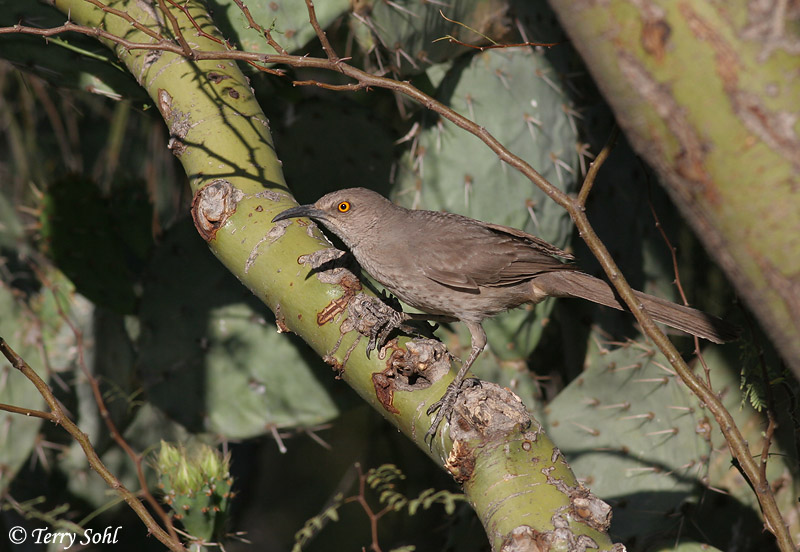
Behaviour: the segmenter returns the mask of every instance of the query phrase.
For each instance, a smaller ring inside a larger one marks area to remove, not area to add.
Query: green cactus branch
[[[746,303],[757,316],[796,375],[800,374],[800,303],[796,292],[800,270],[800,250],[796,237],[800,205],[795,196],[800,165],[797,98],[800,94],[800,84],[792,76],[798,65],[797,13],[783,13],[775,2],[758,9],[748,2],[722,6],[698,1],[668,2],[659,0],[634,4],[626,1],[596,2],[549,0],[599,86],[634,148],[655,168],[668,192],[709,252],[723,268]]]

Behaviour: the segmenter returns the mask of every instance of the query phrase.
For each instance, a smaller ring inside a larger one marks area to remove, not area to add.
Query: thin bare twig
[[[324,51],[331,62],[337,65],[340,61],[340,59],[334,50],[329,41],[325,32],[321,27],[316,16],[313,0],[305,0],[308,9],[309,19],[311,25],[315,31]]]
[[[308,80],[298,81],[296,80],[291,82],[295,86],[313,86],[329,90],[338,91],[355,91],[369,89],[369,87],[360,83],[338,84],[334,84],[322,83],[318,81]]]
[[[16,406],[2,403],[0,403],[0,410],[23,415],[29,417],[36,417],[53,422],[57,421],[51,413]]]
[[[768,484],[767,473],[766,474],[769,453],[774,435],[779,425],[777,421],[775,399],[763,348],[759,342],[758,335],[753,325],[749,315],[745,317],[751,335],[758,354],[758,360],[761,371],[761,378],[763,383],[766,399],[767,427],[764,432],[763,442],[760,455],[761,481]],[[794,408],[792,408],[790,416],[794,417]]]
[[[142,24],[125,11],[119,10],[106,5],[99,0],[84,0],[99,8],[104,12],[121,18],[132,25],[136,29],[156,40],[161,41],[166,39],[163,36]]]
[[[528,42],[509,44],[502,44],[498,43],[486,35],[459,21],[451,19],[444,15],[443,11],[440,8],[439,12],[440,16],[447,21],[463,27],[489,41],[490,45],[479,46],[463,42],[450,35],[438,38],[433,41],[434,42],[445,40],[466,47],[472,48],[482,52],[486,50],[508,48],[535,47],[544,47],[549,48],[561,44],[560,42],[550,43]]]
[[[174,0],[167,0],[172,6],[182,11],[197,32],[199,36],[211,41],[230,48],[230,45],[226,42],[217,37],[205,32],[199,24],[189,12],[188,8],[184,5],[180,5]],[[179,40],[183,39],[182,33],[179,34]],[[180,31],[179,27],[177,31]]]
[[[446,35],[435,40],[432,42],[438,42],[444,40],[462,46],[477,50],[481,52],[488,50],[495,49],[519,48],[526,47],[536,47],[536,46],[549,48],[561,44],[560,42],[550,43],[526,42],[521,43],[484,45],[480,46],[463,42],[450,35]]]
[[[269,46],[270,46],[279,54],[289,55],[289,52],[286,50],[272,38],[271,31],[264,28],[255,21],[250,12],[249,9],[242,0],[234,0],[234,2],[244,15],[247,21],[249,26],[262,34],[266,40]]]
[[[762,363],[762,377],[764,381],[768,404],[766,410],[768,422],[764,435],[760,457],[761,477],[760,483],[768,483],[767,474],[767,467],[769,456],[769,452],[774,434],[778,427],[778,423],[775,414],[774,405],[770,381],[767,376],[766,365]]]
[[[147,49],[172,51],[179,54],[181,51],[175,44],[154,32],[157,42],[153,43],[138,43],[126,40],[100,28],[83,26],[67,21],[63,25],[49,28],[40,28],[17,24],[9,27],[4,27],[0,28],[0,34],[25,34],[36,35],[46,37],[72,32],[104,39],[122,46],[127,49]],[[86,0],[95,3],[93,0]]]
[[[642,166],[648,176],[648,204],[658,230],[670,253],[673,270],[674,278],[673,282],[676,286],[683,305],[690,306],[681,281],[676,250],[667,235],[661,223],[652,201],[649,174],[646,167]],[[713,392],[713,387],[711,381],[710,369],[707,364],[703,355],[699,338],[693,335],[694,353],[704,371],[706,379],[705,383],[708,389]]]
[[[181,30],[180,25],[175,17],[166,6],[165,0],[158,0],[159,7],[169,21],[172,27],[174,35],[181,47],[183,56],[189,59],[194,59],[193,54],[193,50],[186,40]],[[195,19],[191,18],[193,22]]]
[[[615,124],[604,147],[592,162],[586,175],[578,195],[577,201],[579,205],[584,207],[595,181],[600,168],[609,156],[617,141],[619,133],[619,129]]]

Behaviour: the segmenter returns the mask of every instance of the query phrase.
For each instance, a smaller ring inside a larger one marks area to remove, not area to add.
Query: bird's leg
[[[465,379],[467,373],[478,356],[486,346],[487,341],[485,333],[480,323],[476,322],[464,321],[470,331],[472,347],[469,357],[462,365],[453,381],[448,386],[444,394],[440,400],[430,406],[426,412],[428,416],[437,412],[425,437],[426,442],[430,437],[430,446],[432,447],[433,439],[442,420],[446,418],[449,422],[457,399],[466,381],[471,381],[479,383],[475,378]]]
[[[371,313],[374,317],[375,321],[370,330],[369,339],[366,350],[366,356],[369,358],[371,351],[376,349],[378,350],[382,349],[392,331],[398,329],[404,333],[420,335],[418,331],[405,322],[419,320],[444,322],[454,320],[449,317],[433,315],[422,313],[404,313],[399,303],[395,298],[397,304],[397,308],[382,302],[380,304],[382,308],[371,309]]]

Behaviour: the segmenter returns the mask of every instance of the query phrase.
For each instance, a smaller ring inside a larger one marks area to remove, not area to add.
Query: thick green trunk
[[[655,168],[669,192],[708,249],[730,277],[737,290],[771,336],[788,365],[800,376],[800,133],[798,105],[800,56],[791,54],[798,51],[797,21],[788,21],[777,2],[762,9],[758,2],[650,1],[549,0],[589,68],[633,147]]]

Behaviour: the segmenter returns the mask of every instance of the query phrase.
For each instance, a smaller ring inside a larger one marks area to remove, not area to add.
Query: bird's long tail
[[[673,303],[663,299],[636,291],[635,296],[640,299],[646,311],[657,321],[684,332],[718,343],[734,340],[738,337],[738,328],[734,325],[702,311]],[[614,289],[604,281],[584,273],[576,271],[559,271],[542,274],[536,277],[533,282],[535,286],[540,288],[549,295],[559,297],[577,297],[620,310],[629,310],[618,297]]]

